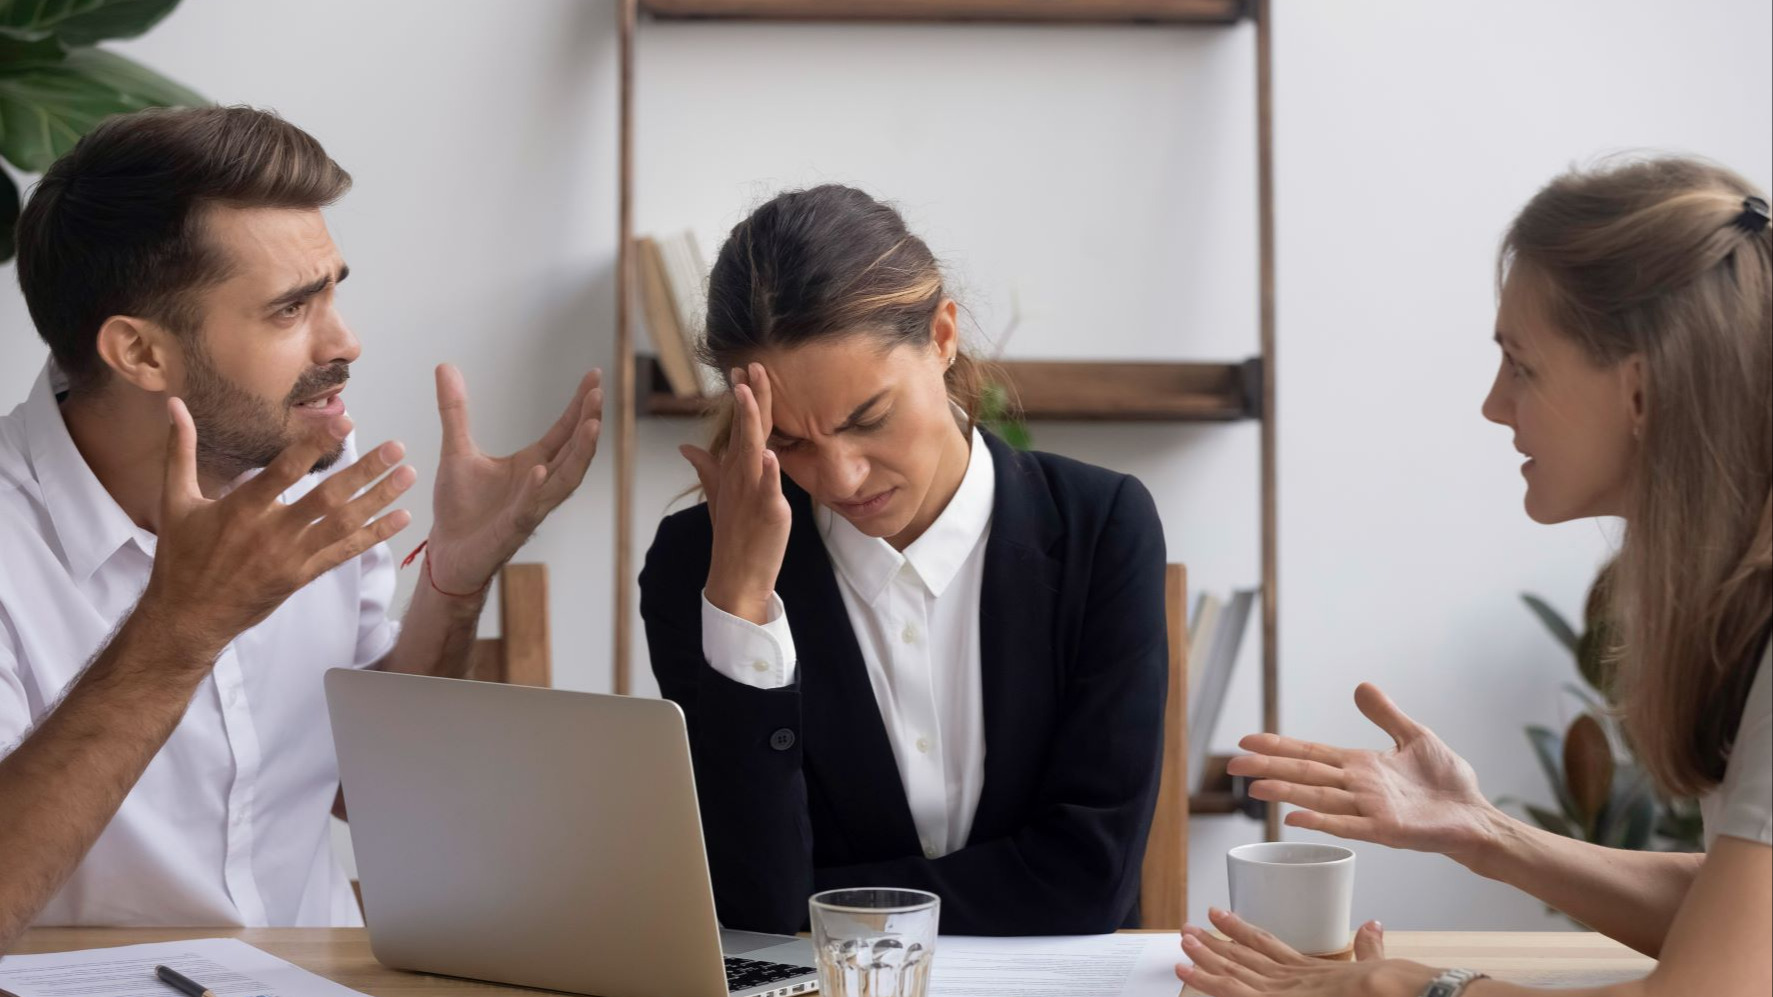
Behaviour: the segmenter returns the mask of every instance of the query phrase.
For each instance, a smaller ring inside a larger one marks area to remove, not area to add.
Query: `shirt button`
[[[928,737],[919,737],[914,744],[920,753],[928,753],[931,746]]]
[[[917,640],[918,632],[914,625],[907,624],[902,631],[901,635],[903,642],[908,644],[913,643]]]
[[[796,737],[793,731],[787,728],[782,728],[775,731],[770,737],[769,744],[776,751],[786,751],[793,747],[796,742]]]
[[[769,662],[762,659],[753,661],[752,666],[754,670],[761,673],[769,670],[770,666]]]
[[[938,858],[938,853],[934,846],[925,841],[924,846],[924,853],[927,858],[932,860]]]

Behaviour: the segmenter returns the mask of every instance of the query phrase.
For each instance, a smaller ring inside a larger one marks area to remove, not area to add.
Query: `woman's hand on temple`
[[[1266,733],[1244,737],[1239,746],[1253,754],[1232,759],[1229,773],[1256,779],[1249,790],[1254,798],[1298,806],[1286,819],[1287,825],[1400,848],[1445,854],[1469,866],[1484,851],[1503,815],[1482,795],[1473,769],[1430,730],[1414,722],[1374,685],[1361,684],[1354,697],[1361,712],[1394,739],[1395,747],[1382,751],[1337,748]]]
[[[760,625],[767,622],[768,607],[785,553],[791,525],[791,510],[782,491],[779,461],[767,445],[771,430],[772,395],[769,375],[761,363],[731,372],[735,410],[728,445],[720,458],[698,447],[684,446],[679,450],[695,469],[707,501],[714,532],[710,569],[705,594],[709,602],[720,610]]]

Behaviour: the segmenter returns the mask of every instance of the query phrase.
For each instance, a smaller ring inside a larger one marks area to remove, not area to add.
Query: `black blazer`
[[[713,537],[705,504],[662,521],[640,577],[641,607],[657,684],[686,714],[717,910],[726,927],[787,933],[808,923],[807,898],[820,889],[878,885],[923,889],[941,896],[943,932],[988,935],[1098,933],[1136,925],[1141,864],[1158,788],[1167,668],[1163,532],[1150,494],[1136,479],[1054,455],[1016,452],[987,433],[997,481],[979,607],[986,752],[983,790],[967,846],[938,860],[925,858],[855,635],[806,494],[783,479],[794,520],[777,591],[784,602],[798,655],[796,683],[780,690],[760,690],[730,680],[705,663],[701,642],[701,602]]]

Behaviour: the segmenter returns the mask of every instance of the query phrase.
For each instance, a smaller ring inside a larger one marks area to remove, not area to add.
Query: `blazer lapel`
[[[799,659],[797,671],[802,700],[803,755],[809,779],[814,780],[841,824],[853,855],[865,858],[919,853],[919,838],[861,652],[808,496],[786,479],[782,484],[793,511],[791,534],[776,588],[786,607]]]
[[[993,435],[983,434],[994,461],[995,493],[993,516],[986,548],[980,603],[981,677],[986,746],[984,785],[970,837],[974,843],[1001,836],[1037,781],[1061,687],[1055,638],[1063,563],[1052,553],[1063,532],[1046,480],[1035,460],[1015,451]]]

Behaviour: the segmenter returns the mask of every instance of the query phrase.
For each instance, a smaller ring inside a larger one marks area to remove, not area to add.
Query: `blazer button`
[[[769,744],[775,751],[786,751],[792,748],[796,742],[796,735],[791,729],[782,728],[775,731],[770,737]]]

